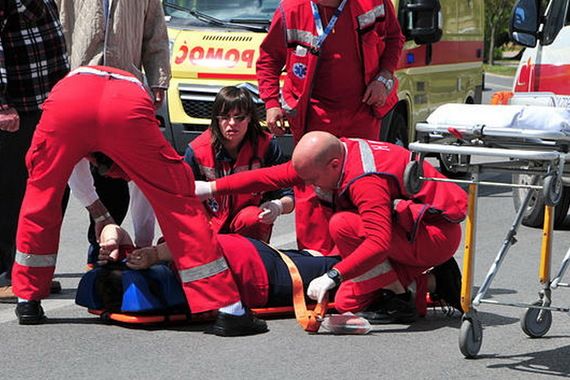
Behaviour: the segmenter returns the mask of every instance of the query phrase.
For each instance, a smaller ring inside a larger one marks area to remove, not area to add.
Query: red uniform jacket
[[[232,174],[259,168],[264,166],[263,160],[271,142],[273,136],[265,132],[259,139],[256,145],[247,142],[240,148],[238,156],[234,163],[216,159],[216,155],[212,142],[211,132],[207,130],[190,143],[190,147],[193,151],[194,155],[193,159],[198,168],[201,177],[209,181]],[[224,228],[228,227],[235,216],[242,208],[249,206],[259,206],[261,202],[263,194],[260,192],[254,192],[239,194],[217,195],[214,198],[204,202],[208,213],[211,218],[211,225],[215,232],[223,231]]]
[[[348,149],[339,189],[333,193],[317,191],[318,195],[330,202],[336,211],[345,210],[357,211],[363,218],[364,227],[367,231],[367,238],[351,255],[335,266],[347,280],[365,273],[370,267],[370,262],[378,262],[378,255],[382,255],[390,244],[392,223],[392,200],[401,199],[396,208],[396,222],[409,233],[409,237],[412,242],[421,221],[425,222],[446,220],[453,223],[459,223],[465,218],[467,207],[467,195],[459,186],[451,183],[425,181],[419,193],[412,195],[406,194],[403,184],[403,172],[410,159],[410,152],[393,144],[356,139],[341,139]],[[216,182],[217,193],[249,192],[255,189],[264,191],[303,183],[290,163],[278,166],[223,178]],[[425,176],[443,177],[431,164],[424,160],[424,172]]]
[[[261,98],[266,102],[266,108],[282,106],[286,112],[295,136],[300,136],[304,133],[307,110],[313,86],[318,85],[319,78],[314,78],[314,74],[319,61],[319,51],[315,43],[318,37],[310,3],[305,0],[283,0],[276,11],[269,31],[260,48],[260,56],[256,66]],[[362,66],[365,85],[371,82],[379,73],[380,69],[386,69],[393,72],[396,68],[404,41],[391,0],[350,0],[342,12],[349,12],[353,23],[354,41]],[[385,104],[375,110],[378,117],[383,117],[397,102],[397,92],[394,88]],[[279,78],[284,65],[286,69],[286,76],[280,100]]]

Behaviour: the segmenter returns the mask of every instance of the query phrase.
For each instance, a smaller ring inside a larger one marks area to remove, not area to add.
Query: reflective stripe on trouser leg
[[[18,297],[30,300],[40,300],[49,296],[50,290],[50,284],[55,270],[56,258],[56,254],[50,254],[44,255],[24,253],[17,251],[12,271],[12,281],[14,292]]]
[[[188,269],[179,270],[179,274],[181,279],[183,283],[186,283],[196,281],[210,277],[220,273],[228,269],[227,263],[223,257],[203,265]]]
[[[55,267],[56,263],[57,255],[55,254],[40,255],[36,254],[24,253],[17,251],[15,258],[15,262],[16,262],[22,266],[39,268],[42,267]]]
[[[357,312],[365,309],[376,299],[377,291],[398,280],[397,275],[388,261],[386,261],[374,267],[367,272],[353,279],[345,281],[340,285],[335,297],[335,308],[340,312]]]

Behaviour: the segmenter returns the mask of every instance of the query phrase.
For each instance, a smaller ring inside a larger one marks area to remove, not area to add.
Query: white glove
[[[281,200],[272,200],[262,203],[259,207],[263,210],[258,216],[261,223],[268,224],[273,224],[278,217],[283,213],[283,206]]]
[[[308,288],[307,293],[308,297],[315,300],[319,303],[323,300],[328,290],[333,289],[336,285],[334,281],[326,274],[325,274],[311,281]]]
[[[206,200],[212,197],[212,191],[210,182],[204,181],[195,181],[195,195],[202,201]]]

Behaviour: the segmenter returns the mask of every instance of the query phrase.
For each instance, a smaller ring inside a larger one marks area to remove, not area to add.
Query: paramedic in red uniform
[[[257,319],[243,308],[236,285],[209,227],[203,206],[194,194],[193,177],[191,170],[163,137],[159,129],[150,93],[137,78],[127,72],[110,67],[95,66],[77,68],[57,84],[44,104],[42,115],[26,158],[29,177],[19,221],[16,258],[13,270],[14,293],[19,297],[16,313],[20,324],[41,324],[45,317],[39,301],[48,296],[50,283],[55,269],[62,219],[61,198],[71,172],[78,161],[96,152],[104,154],[115,162],[110,171],[133,180],[149,200],[155,211],[163,233],[169,244],[187,299],[192,299],[191,311],[200,312],[219,309],[221,313],[212,328],[217,335],[245,335],[268,331],[265,322]]]
[[[247,90],[233,86],[229,86],[221,89],[214,99],[211,124],[208,129],[190,143],[186,150],[185,160],[192,168],[196,179],[210,181],[237,172],[276,165],[286,161],[278,144],[271,134],[264,131],[259,122],[254,102]],[[293,192],[291,188],[267,193],[241,194],[219,196],[206,200],[205,206],[210,218],[211,225],[215,233],[235,233],[267,242],[269,241],[274,222],[280,214],[289,213],[294,209]]]
[[[381,119],[397,102],[397,93],[393,74],[397,66],[404,41],[393,5],[391,0],[283,0],[275,12],[268,34],[260,47],[260,55],[256,67],[260,95],[266,105],[268,126],[275,135],[283,135],[283,118],[287,119],[296,143],[308,131],[326,131],[338,137],[349,137],[379,140]],[[295,187],[297,237],[300,249],[305,247],[318,250],[331,250],[332,243],[323,222],[330,216],[321,208],[311,187]],[[280,80],[284,67],[286,72],[283,86],[280,91]]]
[[[329,204],[333,214],[327,226],[343,260],[330,272],[312,281],[307,294],[314,299],[322,299],[327,291],[340,285],[335,298],[335,307],[340,311],[366,311],[373,323],[411,322],[419,314],[426,313],[425,298],[427,287],[427,276],[422,273],[436,265],[442,279],[441,284],[451,290],[441,297],[450,305],[459,309],[460,274],[453,256],[461,240],[460,222],[464,219],[467,206],[466,193],[453,183],[426,181],[418,193],[411,196],[404,191],[403,174],[410,157],[410,151],[392,144],[360,139],[339,139],[326,132],[310,132],[301,139],[293,153],[292,162],[269,169],[262,169],[223,178],[213,183],[198,182],[196,192],[199,197],[206,197],[212,193],[243,192],[283,187],[304,182],[316,186],[322,201]],[[444,177],[425,160],[423,169],[426,177]],[[407,289],[416,281],[416,306],[414,306]]]

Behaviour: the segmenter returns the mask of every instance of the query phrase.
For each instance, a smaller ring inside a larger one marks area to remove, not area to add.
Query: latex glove
[[[258,217],[260,222],[266,224],[273,224],[278,217],[283,213],[283,205],[281,200],[272,200],[263,203],[259,206],[262,210]]]
[[[211,185],[209,182],[205,181],[195,181],[195,195],[202,201],[206,200],[212,197],[212,192]]]
[[[312,299],[317,301],[318,303],[322,302],[328,291],[328,290],[333,289],[336,285],[334,281],[326,274],[325,274],[311,281],[308,288],[307,293],[308,297]]]

